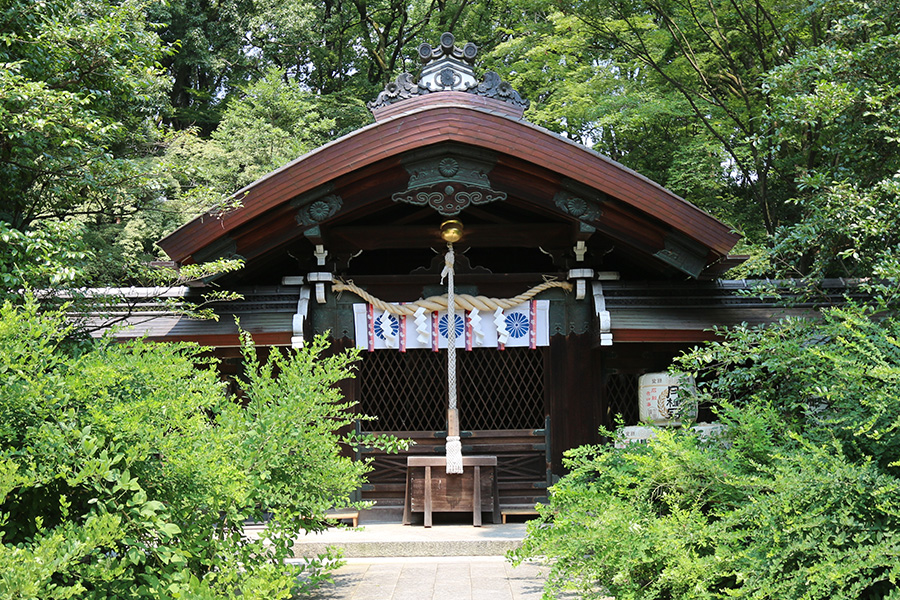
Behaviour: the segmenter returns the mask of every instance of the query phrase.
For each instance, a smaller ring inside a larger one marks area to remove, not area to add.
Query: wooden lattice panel
[[[386,431],[439,430],[445,427],[446,400],[442,405],[437,399],[446,398],[446,372],[441,367],[441,356],[446,364],[445,353],[434,353],[422,350],[404,352],[382,351],[362,354],[362,361],[358,376],[360,384],[360,410],[364,416],[376,417],[376,420],[364,421],[363,429],[370,431]]]
[[[492,349],[476,349],[470,352],[457,351],[458,384],[457,391],[461,428],[467,430],[537,429],[543,427],[545,418],[543,351],[524,348],[510,348],[503,351]],[[438,431],[446,428],[447,386],[447,351],[410,350],[404,353],[393,351],[364,352],[358,377],[360,382],[360,409],[363,414],[378,419],[364,421],[363,429],[369,431]]]
[[[635,425],[639,423],[638,374],[630,373],[615,373],[607,375],[605,390],[606,412],[603,425],[613,428],[616,424],[616,415],[621,415],[625,425]]]
[[[465,430],[495,430],[537,428],[543,427],[545,418],[543,352],[524,348],[509,348],[503,351],[492,349],[480,349],[462,353],[462,358],[459,362],[458,395],[461,428]]]

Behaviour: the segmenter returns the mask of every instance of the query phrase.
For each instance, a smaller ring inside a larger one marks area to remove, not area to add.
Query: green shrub
[[[0,598],[285,598],[300,590],[298,581],[316,582],[322,564],[310,565],[311,578],[299,579],[299,568],[284,565],[297,532],[323,527],[324,510],[345,500],[360,484],[367,466],[341,456],[339,429],[349,424],[348,407],[334,384],[348,376],[353,353],[323,357],[324,338],[288,355],[274,352],[268,362],[260,364],[249,344],[244,350],[249,367],[245,382],[246,409],[229,398],[210,361],[194,345],[74,341],[63,312],[40,313],[32,300],[19,307],[6,303],[0,313]],[[261,540],[244,539],[243,526],[246,519],[272,518]]]
[[[621,449],[605,446],[582,447],[569,452],[565,462],[571,472],[552,488],[550,505],[541,509],[542,518],[529,523],[527,539],[513,560],[547,557],[553,566],[545,598],[563,589],[578,589],[584,598],[648,599],[769,598],[810,600],[900,598],[900,480],[898,476],[900,405],[900,324],[894,319],[873,320],[871,310],[853,306],[824,312],[821,322],[789,321],[764,329],[737,328],[727,332],[724,339],[680,358],[680,366],[700,376],[702,399],[718,404],[718,419],[728,426],[724,436],[704,441],[689,430],[660,430],[655,440]]]

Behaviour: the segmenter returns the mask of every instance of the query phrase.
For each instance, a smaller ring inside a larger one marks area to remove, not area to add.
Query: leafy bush
[[[900,479],[898,475],[900,404],[900,323],[895,319],[874,320],[868,308],[850,307],[825,311],[820,322],[788,320],[766,329],[734,328],[723,339],[680,358],[680,366],[701,376],[700,394],[718,405],[718,418],[728,426],[723,437],[704,441],[688,430],[660,430],[655,440],[618,450],[608,446],[583,447],[567,453],[569,473],[552,490],[550,506],[541,509],[542,518],[530,523],[525,545],[512,558],[548,557],[553,565],[546,598],[561,589],[576,588],[587,598],[734,598],[825,599],[900,598]]]
[[[0,219],[0,299],[15,299],[20,297],[20,290],[25,287],[35,289],[75,287],[83,283],[83,266],[90,257],[90,253],[80,237],[81,232],[77,226],[70,222],[45,222],[28,231],[19,231]]]
[[[0,598],[285,598],[298,590],[298,569],[283,565],[297,532],[323,527],[324,510],[345,500],[360,485],[366,466],[341,455],[339,429],[349,423],[346,404],[334,384],[348,376],[352,353],[323,357],[324,338],[289,356],[274,352],[268,362],[260,363],[250,345],[243,349],[249,372],[241,385],[246,397],[246,409],[230,399],[210,360],[203,358],[199,346],[138,343],[124,345],[75,340],[62,312],[40,313],[32,299],[18,308],[6,302],[0,312]],[[260,539],[244,538],[243,522],[268,517],[272,520]],[[321,565],[312,565],[309,572],[317,574]]]

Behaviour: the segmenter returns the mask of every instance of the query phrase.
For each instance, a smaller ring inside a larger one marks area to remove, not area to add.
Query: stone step
[[[474,528],[471,523],[460,522],[458,515],[451,519],[435,518],[433,528],[424,528],[421,523],[405,526],[397,522],[365,522],[364,515],[360,515],[360,527],[330,528],[323,533],[305,535],[297,539],[294,545],[294,552],[296,557],[312,557],[325,553],[328,547],[340,548],[346,558],[393,557],[472,556],[500,556],[520,546],[525,535],[525,523],[487,524]]]

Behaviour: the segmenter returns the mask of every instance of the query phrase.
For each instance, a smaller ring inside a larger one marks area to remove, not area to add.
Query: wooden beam
[[[642,330],[634,329],[619,329],[613,328],[611,331],[613,335],[614,345],[618,343],[641,342],[678,342],[697,343],[721,339],[721,336],[712,331],[688,329],[673,329],[669,330],[653,329]]]

